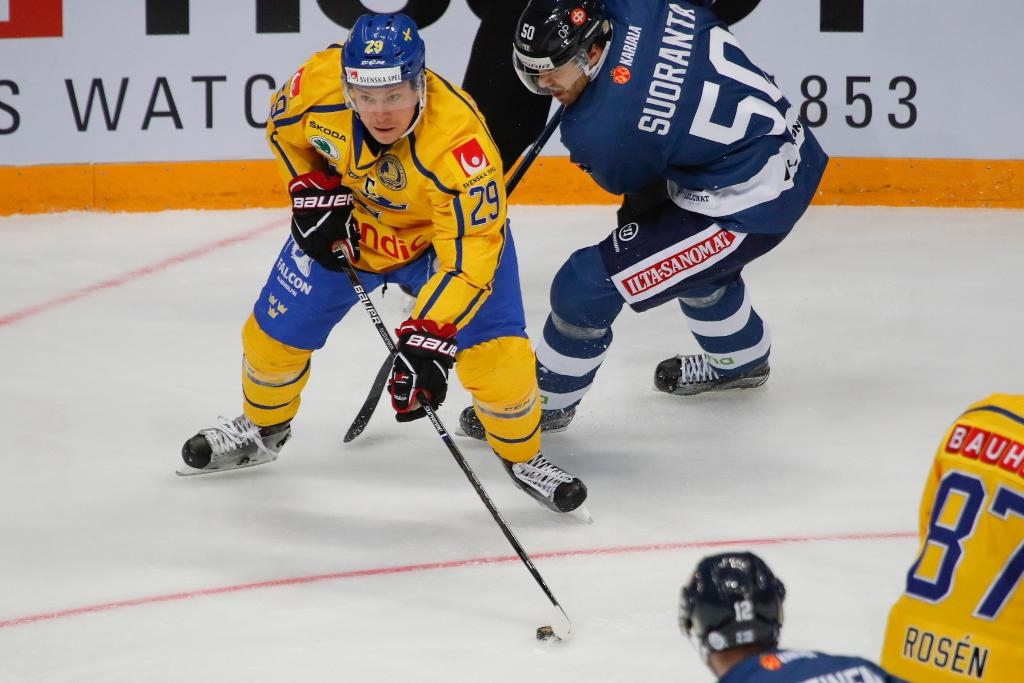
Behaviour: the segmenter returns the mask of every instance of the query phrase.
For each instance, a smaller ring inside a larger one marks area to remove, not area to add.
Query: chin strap
[[[612,36],[612,29],[609,28],[608,34],[597,63],[592,67],[583,69],[584,74],[588,77],[588,81],[592,81],[598,74],[607,58]]]
[[[426,74],[424,69],[421,83],[419,87],[420,92],[419,103],[416,113],[408,129],[401,135],[399,139],[403,138],[409,135],[417,126],[426,106],[427,93],[426,80]]]

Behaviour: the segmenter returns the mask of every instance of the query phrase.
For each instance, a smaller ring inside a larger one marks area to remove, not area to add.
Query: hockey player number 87
[[[732,123],[727,126],[713,122],[711,118],[716,108],[721,88],[719,84],[707,81],[703,85],[702,95],[690,129],[690,134],[726,145],[739,141],[746,135],[752,116],[757,115],[770,119],[774,125],[768,135],[776,135],[786,130],[786,119],[776,104],[782,97],[782,91],[761,73],[753,71],[728,59],[725,53],[726,44],[732,45],[737,51],[741,50],[736,38],[722,27],[716,26],[710,31],[709,50],[709,61],[720,75],[739,82],[766,95],[770,102],[750,94],[740,100]]]
[[[978,478],[954,471],[947,474],[938,486],[926,539],[920,555],[908,572],[906,591],[909,595],[934,603],[943,601],[952,591],[956,569],[964,553],[963,543],[973,534],[981,515],[986,493],[984,483]],[[991,620],[997,616],[1024,573],[1024,542],[1022,542],[998,573],[975,610],[975,616]],[[1011,513],[1024,518],[1024,497],[1009,488],[999,486],[988,509],[989,514],[1006,521]],[[940,548],[943,554],[939,567],[933,578],[919,576],[920,567],[930,546]],[[952,494],[962,498],[962,503],[955,521],[950,525],[940,521]]]

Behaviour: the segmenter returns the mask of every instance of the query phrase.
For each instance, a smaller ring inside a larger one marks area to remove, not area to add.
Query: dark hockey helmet
[[[344,89],[349,105],[357,112],[371,108],[379,110],[400,108],[419,103],[421,112],[425,102],[425,46],[412,19],[404,14],[364,14],[357,19],[342,50]],[[411,86],[408,90],[394,87],[403,84]]]
[[[745,645],[758,644],[774,647],[779,640],[783,618],[784,585],[772,572],[761,558],[749,552],[731,552],[707,557],[700,561],[689,581],[682,587],[679,608],[679,626],[684,635],[688,636],[706,661],[710,653]]]
[[[517,22],[514,40],[513,63],[520,78],[529,90],[539,94],[551,94],[548,89],[538,84],[539,75],[575,63],[583,73],[592,79],[594,70],[590,68],[588,54],[592,45],[606,43],[611,33],[611,23],[608,18],[603,0],[531,0]]]

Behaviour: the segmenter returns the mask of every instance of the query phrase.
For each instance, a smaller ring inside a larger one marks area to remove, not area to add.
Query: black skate
[[[187,476],[249,467],[272,462],[284,444],[291,436],[290,423],[286,422],[268,427],[259,427],[243,415],[231,420],[220,418],[218,425],[203,429],[186,441],[182,448],[182,458],[185,465],[176,472],[182,476]]]
[[[565,513],[573,511],[580,507],[587,497],[587,489],[581,480],[548,461],[541,453],[530,460],[522,463],[515,463],[502,459],[502,463],[515,485],[546,507],[558,513]]]
[[[679,356],[665,360],[658,364],[654,376],[654,386],[657,390],[676,395],[694,395],[714,391],[754,388],[762,385],[767,381],[770,369],[767,361],[738,375],[732,376],[721,376],[709,362],[706,355],[702,353],[693,355]]]
[[[564,409],[548,410],[541,410],[540,428],[543,433],[554,433],[564,431],[572,420],[575,414],[575,405]],[[485,430],[473,407],[469,406],[462,411],[459,420],[459,426],[456,433],[460,435],[467,436],[479,440],[485,440]]]

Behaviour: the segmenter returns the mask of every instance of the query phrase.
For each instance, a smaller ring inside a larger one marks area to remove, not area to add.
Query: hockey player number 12
[[[769,135],[776,135],[786,130],[785,117],[776,104],[783,96],[781,90],[761,73],[753,71],[726,58],[725,45],[733,45],[737,50],[741,50],[736,38],[721,26],[714,26],[710,32],[709,49],[709,60],[719,74],[759,91],[770,98],[770,102],[753,95],[746,96],[738,103],[733,121],[728,127],[711,121],[720,93],[720,84],[705,81],[701,98],[689,132],[695,136],[728,145],[737,142],[745,136],[752,117],[758,115],[771,120],[773,125]]]
[[[908,572],[906,590],[907,594],[932,603],[939,603],[952,592],[956,569],[964,553],[963,544],[973,533],[981,516],[986,494],[983,480],[953,470],[943,478],[937,489],[927,537],[920,555]],[[974,612],[974,616],[990,620],[997,616],[1024,573],[1024,542],[1022,542],[997,574]],[[989,514],[1005,521],[1011,513],[1024,518],[1024,497],[1006,486],[999,486],[988,509]],[[933,579],[919,576],[920,566],[929,547],[939,547],[943,553],[941,562]],[[963,500],[955,522],[948,524],[941,521],[947,504],[954,493]]]

